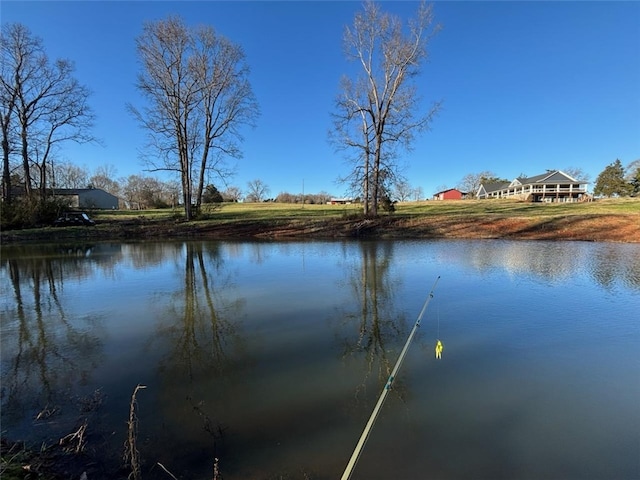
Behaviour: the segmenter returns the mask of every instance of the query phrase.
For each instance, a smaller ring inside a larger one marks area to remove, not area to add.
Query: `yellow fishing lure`
[[[442,342],[439,340],[438,339],[435,348],[435,358],[437,359],[441,359],[442,352],[444,348]]]

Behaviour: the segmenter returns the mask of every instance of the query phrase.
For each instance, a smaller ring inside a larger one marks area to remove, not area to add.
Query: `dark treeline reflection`
[[[65,245],[38,248],[36,255],[26,253],[34,247],[3,248],[2,263],[4,300],[1,313],[2,337],[2,401],[3,425],[21,420],[25,412],[38,412],[38,419],[46,420],[53,415],[70,413],[63,408],[72,399],[72,392],[85,383],[102,357],[101,322],[99,315],[90,315],[79,318],[73,313],[73,300],[65,290],[69,279],[85,278],[91,275],[95,266],[103,263],[103,257],[92,257],[95,247],[90,245]],[[110,253],[118,253],[117,247]]]
[[[200,465],[212,465],[214,456],[221,456],[220,445],[223,435],[223,420],[213,406],[216,395],[201,386],[210,385],[219,392],[224,392],[225,379],[230,373],[229,366],[235,362],[243,360],[243,346],[238,320],[241,316],[244,299],[232,297],[229,292],[233,290],[233,281],[225,268],[224,253],[220,243],[208,242],[188,242],[181,245],[184,264],[182,271],[182,281],[176,284],[176,290],[171,293],[167,308],[158,314],[158,328],[151,344],[159,346],[162,353],[158,364],[159,380],[159,405],[165,426],[156,439],[158,444],[150,448],[155,452],[169,444],[186,459],[200,454],[202,444],[206,445]]]
[[[234,321],[240,314],[243,303],[242,299],[231,300],[220,293],[230,288],[231,280],[225,273],[220,245],[216,243],[191,242],[184,244],[184,272],[183,283],[172,295],[169,308],[160,318],[158,338],[168,345],[169,350],[163,359],[161,366],[168,380],[179,378],[181,383],[191,384],[202,375],[223,375],[228,357],[228,350],[236,353],[241,344]]]
[[[356,400],[366,387],[370,376],[375,375],[375,385],[382,386],[386,381],[392,370],[404,340],[404,335],[408,332],[405,315],[400,312],[395,300],[395,295],[402,282],[401,278],[391,276],[390,267],[393,263],[393,254],[394,244],[390,242],[365,242],[358,244],[359,256],[354,256],[353,263],[346,272],[348,284],[353,295],[350,309],[341,313],[340,317],[344,319],[342,345],[344,359],[356,359],[364,364],[364,377],[356,389]]]

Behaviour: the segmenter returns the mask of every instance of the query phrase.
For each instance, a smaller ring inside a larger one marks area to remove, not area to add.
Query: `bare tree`
[[[164,183],[164,189],[168,204],[173,208],[175,208],[179,205],[179,201],[181,196],[181,187],[180,182],[175,180],[171,180]]]
[[[625,181],[627,181],[630,186],[631,196],[640,196],[640,159],[636,159],[628,164],[625,170]]]
[[[260,202],[266,199],[266,197],[269,193],[270,189],[263,181],[259,179],[255,179],[247,183],[248,192],[245,199],[250,202]]]
[[[12,87],[15,78],[22,78],[22,63],[17,60],[23,56],[19,52],[32,50],[33,46],[22,46],[20,40],[25,40],[18,33],[17,26],[13,35],[8,34],[13,28],[9,26],[4,28],[0,32],[0,47],[1,51],[0,62],[0,124],[2,132],[3,165],[2,182],[2,199],[7,203],[11,203],[11,178],[10,155],[13,151],[16,141],[14,129],[14,116],[16,115],[17,89]]]
[[[141,112],[130,105],[130,110],[149,133],[150,144],[160,155],[161,161],[149,160],[152,169],[175,171],[180,173],[183,201],[187,220],[192,219],[192,203],[199,207],[208,172],[213,172],[223,179],[231,173],[224,164],[225,157],[241,158],[241,153],[238,145],[242,138],[240,131],[242,126],[251,125],[258,114],[258,107],[248,80],[249,72],[242,49],[214,31],[211,27],[188,28],[179,17],[171,17],[166,20],[145,24],[143,33],[137,40],[137,49],[143,68],[138,77],[138,88],[148,102]]]
[[[331,139],[338,149],[345,149],[353,152],[354,169],[342,180],[349,183],[361,192],[365,215],[377,215],[379,200],[387,196],[390,185],[398,179],[397,151],[400,146],[410,150],[415,133],[426,130],[440,106],[439,102],[434,103],[426,113],[422,113],[416,87],[412,80],[418,75],[420,66],[427,58],[427,45],[432,36],[439,30],[439,25],[433,25],[432,6],[421,3],[416,18],[409,22],[406,35],[400,18],[382,12],[375,2],[366,2],[363,12],[357,14],[352,28],[346,27],[344,43],[348,58],[360,64],[362,72],[355,80],[345,76],[341,81],[341,93],[336,101],[337,111],[334,115],[334,130],[330,133]]]
[[[10,24],[2,28],[1,41],[2,48],[1,93],[2,102],[3,192],[6,201],[10,199],[10,156],[16,152],[21,159],[26,195],[31,198],[34,184],[44,191],[48,185],[47,173],[53,168],[52,163],[56,148],[62,143],[68,141],[83,143],[95,141],[90,131],[93,124],[94,116],[87,102],[90,92],[73,77],[75,67],[71,61],[62,58],[50,63],[40,39],[32,36],[31,32],[22,24]],[[38,179],[34,178],[32,167],[38,171]]]
[[[291,204],[298,203],[299,198],[297,195],[289,193],[290,192],[280,192],[276,197],[274,200],[277,203],[287,203]]]
[[[143,208],[142,201],[142,196],[141,192],[143,188],[143,178],[137,175],[131,175],[123,182],[122,191],[123,197],[126,203],[127,208],[131,210],[139,210]]]
[[[57,188],[86,188],[89,183],[89,174],[86,168],[83,168],[70,163],[60,163],[56,166],[53,186]]]
[[[242,199],[243,194],[242,190],[238,187],[234,186],[228,186],[222,193],[224,201],[231,202],[238,202]]]
[[[562,170],[565,173],[571,177],[576,180],[585,181],[583,182],[590,183],[590,175],[584,172],[583,168],[569,166]]]
[[[89,179],[89,183],[92,187],[101,189],[116,196],[120,196],[120,185],[117,179],[117,170],[115,166],[111,165],[104,165],[97,168],[94,173]]]
[[[393,195],[397,201],[403,202],[407,201],[411,198],[414,193],[412,188],[408,181],[401,179],[394,183]]]
[[[311,195],[310,203],[319,204],[327,204],[330,200],[332,196],[332,195],[327,192],[323,191],[319,192],[319,193]]]
[[[625,169],[626,175],[629,176],[634,174],[639,168],[640,170],[640,159],[636,159],[628,164]]]
[[[474,198],[476,195],[481,184],[487,180],[487,179],[496,178],[495,172],[487,171],[483,171],[478,173],[470,173],[464,176],[460,181],[456,187],[463,192],[468,194],[469,197]]]
[[[436,192],[443,192],[449,189],[450,187],[446,184],[441,184],[437,186],[436,187]]]
[[[169,205],[171,201],[171,185],[160,181],[152,177],[137,175],[130,175],[124,182],[122,189],[123,195],[129,209],[140,210],[151,208],[163,208]]]

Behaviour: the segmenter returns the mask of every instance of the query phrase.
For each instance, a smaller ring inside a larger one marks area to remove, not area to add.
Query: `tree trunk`
[[[192,200],[191,172],[191,168],[185,139],[178,139],[179,143],[181,170],[181,177],[183,196],[183,200],[185,211],[185,218],[187,221],[191,221],[193,217],[192,206],[191,202]]]
[[[373,166],[373,179],[372,204],[371,215],[375,217],[378,215],[378,202],[381,188],[380,181],[381,183],[380,172],[382,143],[382,132],[376,134],[375,144],[376,142]]]
[[[196,194],[196,206],[199,208],[202,202],[202,197],[204,189],[205,174],[207,166],[207,162],[209,153],[209,147],[207,143],[205,144],[201,159],[199,177]],[[207,141],[207,138],[204,139]]]
[[[363,185],[363,192],[364,216],[369,216],[370,196],[369,168],[369,156],[368,152],[365,156],[364,172]]]
[[[3,131],[2,149],[3,147],[3,163],[2,186],[2,198],[6,205],[10,204],[12,199],[11,190],[11,179],[9,165],[9,146],[6,134]]]
[[[30,169],[28,153],[28,142],[26,124],[26,119],[23,119],[21,135],[22,143],[22,158],[24,174],[25,190],[25,195],[27,199],[31,200],[33,195],[32,191]]]

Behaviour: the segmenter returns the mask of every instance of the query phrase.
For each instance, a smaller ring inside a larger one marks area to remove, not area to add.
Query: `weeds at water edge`
[[[139,452],[136,445],[137,438],[138,422],[136,411],[137,409],[137,395],[139,390],[146,388],[146,386],[138,384],[134,390],[131,398],[128,425],[128,432],[123,459],[131,468],[131,472],[128,476],[129,480],[141,480],[141,474]]]

